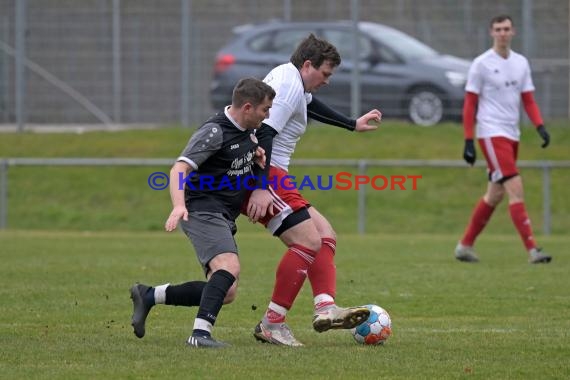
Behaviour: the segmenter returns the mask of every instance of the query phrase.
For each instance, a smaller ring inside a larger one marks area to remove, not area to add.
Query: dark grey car
[[[407,118],[419,125],[432,125],[446,119],[460,120],[466,77],[470,62],[456,57],[441,54],[405,33],[384,25],[368,22],[358,22],[360,60],[361,100],[361,111],[365,112],[373,108],[379,108],[385,117]],[[273,67],[287,62],[298,43],[311,32],[337,46],[343,62],[331,79],[330,84],[322,88],[314,95],[338,111],[349,115],[351,107],[350,97],[352,74],[352,23],[347,21],[329,22],[273,22],[257,25],[247,25],[236,28],[234,39],[218,52],[211,89],[212,104],[216,109],[231,103],[231,91],[236,82],[244,76],[264,77]]]

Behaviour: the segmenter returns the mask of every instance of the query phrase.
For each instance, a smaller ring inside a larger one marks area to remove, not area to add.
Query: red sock
[[[511,204],[510,203],[509,208],[511,218],[527,250],[537,247],[533,237],[533,234],[530,220],[526,211],[525,206],[523,202]]]
[[[276,272],[276,280],[271,301],[287,309],[290,309],[305,280],[309,266],[313,263],[317,252],[311,250],[303,246],[296,244],[291,245],[282,258]]]
[[[309,268],[308,273],[309,280],[312,286],[313,296],[316,296],[320,294],[327,294],[334,298],[336,291],[336,268],[334,262],[334,258],[336,247],[336,241],[331,238],[323,238],[321,248],[313,263]]]
[[[475,240],[484,228],[488,222],[495,208],[487,204],[484,199],[480,199],[478,203],[473,211],[470,221],[464,233],[464,235],[460,243],[467,246],[473,246]]]

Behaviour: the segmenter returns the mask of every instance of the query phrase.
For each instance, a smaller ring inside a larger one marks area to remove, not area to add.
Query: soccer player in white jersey
[[[548,263],[553,259],[537,247],[523,198],[523,183],[516,165],[520,133],[519,124],[520,105],[521,99],[526,112],[543,141],[542,148],[549,146],[550,138],[544,126],[540,111],[534,99],[534,90],[529,63],[525,57],[511,50],[510,45],[515,32],[511,17],[504,15],[492,18],[490,25],[490,34],[493,39],[493,47],[476,58],[473,62],[469,71],[464,104],[463,117],[465,144],[463,158],[471,165],[475,164],[476,156],[474,144],[474,126],[476,122],[476,137],[487,162],[489,180],[486,193],[477,203],[463,237],[455,248],[455,258],[464,262],[479,262],[473,247],[476,239],[482,231],[506,193],[509,201],[509,210],[512,221],[519,233],[528,254],[529,263]]]
[[[321,332],[331,329],[351,329],[369,317],[369,310],[364,307],[342,308],[335,305],[336,281],[336,269],[334,263],[336,244],[336,235],[328,220],[313,207],[286,178],[291,156],[299,139],[305,132],[308,116],[320,122],[359,132],[374,130],[378,127],[368,122],[381,122],[381,113],[375,109],[354,120],[341,115],[313,97],[312,92],[326,84],[341,60],[339,53],[333,45],[311,34],[301,42],[288,63],[274,68],[263,80],[274,88],[276,93],[270,115],[256,135],[267,156],[267,178],[272,180],[266,189],[255,189],[242,211],[253,221],[259,221],[286,245],[287,249],[276,270],[276,279],[271,300],[265,314],[254,330],[254,336],[261,341],[279,345],[302,346],[285,323],[285,318],[304,282],[308,276],[313,291],[315,310],[313,326],[316,331]]]

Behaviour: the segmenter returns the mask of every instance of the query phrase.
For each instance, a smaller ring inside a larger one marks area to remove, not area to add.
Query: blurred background
[[[513,17],[517,32],[512,49],[527,55],[533,69],[537,98],[545,119],[569,119],[569,54],[570,12],[567,0],[388,0],[378,1],[312,0],[238,0],[228,1],[166,0],[0,0],[0,124],[16,125],[21,129],[27,124],[175,124],[194,125],[213,113],[210,92],[217,52],[232,39],[234,28],[244,24],[265,22],[276,19],[288,21],[364,20],[385,24],[413,36],[439,52],[470,60],[491,46],[488,28],[490,18],[503,12]]]

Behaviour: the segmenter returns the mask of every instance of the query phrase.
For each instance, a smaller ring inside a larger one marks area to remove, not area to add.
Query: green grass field
[[[357,196],[354,191],[306,191],[306,196],[331,221],[338,234],[338,304],[345,305],[376,303],[387,309],[392,317],[394,334],[384,347],[366,347],[356,344],[345,330],[318,334],[311,329],[312,299],[310,288],[307,283],[287,319],[305,348],[291,349],[258,344],[251,335],[270,298],[276,265],[284,251],[280,243],[257,226],[240,219],[237,239],[241,251],[242,271],[237,301],[223,308],[215,329],[215,336],[232,344],[231,348],[215,352],[189,349],[183,343],[190,333],[196,309],[157,306],[149,318],[146,338],[139,340],[133,335],[130,323],[132,309],[128,290],[135,281],[156,284],[203,278],[191,247],[181,232],[170,234],[160,231],[171,207],[168,192],[150,190],[146,178],[154,171],[168,171],[170,167],[16,167],[8,169],[8,229],[0,232],[0,295],[3,302],[0,315],[0,379],[105,379],[178,378],[201,379],[295,378],[484,379],[570,379],[570,303],[568,274],[570,270],[570,169],[552,169],[552,235],[542,235],[542,173],[534,169],[523,169],[526,203],[538,240],[555,259],[550,265],[529,266],[505,205],[501,205],[476,244],[482,263],[472,265],[455,262],[452,251],[464,228],[472,208],[485,189],[485,176],[483,168],[434,169],[420,168],[369,168],[367,174],[422,174],[417,191],[367,191],[367,235],[356,235]],[[352,134],[337,128],[311,127],[298,146],[295,158],[442,159],[460,159],[463,145],[461,128],[453,123],[432,128],[413,127],[403,123],[386,122],[380,130],[371,134]],[[169,127],[159,130],[77,134],[0,134],[0,157],[93,157],[176,158],[193,130]],[[537,134],[529,128],[524,128],[520,151],[521,160],[569,160],[570,129],[562,123],[551,125],[552,145],[543,151]],[[297,168],[292,168],[295,175],[328,175],[348,168]]]
[[[345,234],[340,238],[337,256],[339,305],[378,303],[391,313],[394,334],[384,347],[366,347],[356,344],[346,330],[319,334],[311,330],[311,288],[306,284],[289,316],[290,324],[305,347],[296,349],[264,345],[255,341],[251,333],[268,302],[276,264],[283,250],[278,241],[263,233],[241,235],[237,240],[241,248],[242,272],[237,301],[223,308],[215,328],[215,336],[232,344],[230,348],[219,351],[195,350],[185,347],[184,342],[190,332],[196,308],[157,306],[149,315],[146,338],[139,340],[134,336],[130,325],[131,307],[128,290],[134,281],[156,284],[202,278],[183,233],[41,232],[0,232],[0,293],[3,304],[0,316],[0,372],[3,379],[119,379],[172,378],[211,379],[302,378],[307,379],[334,378],[445,379],[462,378],[485,379],[566,379],[570,377],[570,334],[568,276],[570,269],[569,236],[557,236],[543,239],[556,255],[552,264],[532,266],[527,263],[515,234],[483,236],[478,246],[482,262],[475,265],[456,262],[452,255],[455,236],[438,234],[398,234],[367,236]]]

